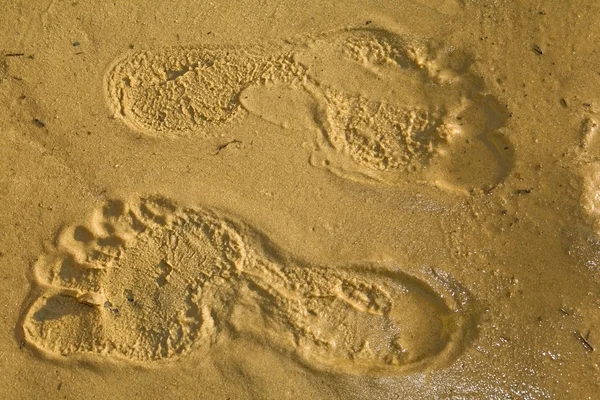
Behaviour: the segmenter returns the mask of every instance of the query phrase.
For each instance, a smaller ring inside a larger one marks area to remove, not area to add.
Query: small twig
[[[575,332],[576,337],[579,341],[584,347],[587,352],[590,353],[594,351],[595,350],[588,340],[589,336],[589,334],[587,335],[588,337],[586,338],[578,331]]]
[[[565,108],[568,108],[568,104],[565,98],[561,98],[560,100],[560,104]]]
[[[4,57],[20,57],[24,56],[24,53],[9,53],[4,55],[6,56]]]
[[[46,126],[44,122],[41,120],[37,118],[34,118],[32,121],[34,124],[40,128],[44,128]]]
[[[558,309],[560,310],[558,311],[560,311],[565,315],[569,315],[569,312],[562,307]]]
[[[240,144],[243,142],[236,139],[235,139],[223,144],[218,146],[217,149],[216,154],[218,154],[229,146],[233,144]]]

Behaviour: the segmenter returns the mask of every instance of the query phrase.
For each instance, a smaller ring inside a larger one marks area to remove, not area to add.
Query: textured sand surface
[[[3,3],[0,15],[0,220],[4,229],[0,239],[0,327],[0,398],[410,399],[595,399],[600,391],[600,7],[592,0],[553,2],[450,0],[402,0],[375,2],[214,1],[114,2],[38,0]]]

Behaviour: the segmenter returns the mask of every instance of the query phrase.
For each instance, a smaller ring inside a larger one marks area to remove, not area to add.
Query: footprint
[[[166,198],[149,197],[130,202],[112,201],[96,212],[87,227],[80,225],[65,229],[58,237],[55,251],[40,258],[34,268],[33,300],[25,309],[19,331],[28,346],[47,356],[103,356],[145,365],[178,359],[192,351],[209,351],[212,345],[227,337],[244,336],[296,358],[308,367],[348,373],[402,374],[442,367],[454,361],[472,338],[474,330],[474,303],[465,290],[440,273],[432,273],[423,278],[413,277],[399,270],[368,263],[336,268],[311,265],[294,259],[262,238],[263,246],[249,244],[261,237],[256,231],[209,210],[182,209]]]
[[[498,101],[486,92],[481,79],[470,72],[471,58],[460,51],[447,49],[433,43],[397,34],[383,28],[360,28],[340,30],[277,45],[250,46],[246,48],[209,47],[165,48],[154,51],[133,52],[116,61],[106,77],[109,103],[116,116],[135,129],[154,136],[208,135],[212,128],[233,122],[250,113],[286,128],[320,132],[311,165],[324,166],[344,178],[393,184],[420,181],[446,188],[470,189],[489,188],[499,183],[509,174],[514,156],[512,146],[501,130],[509,116]]]

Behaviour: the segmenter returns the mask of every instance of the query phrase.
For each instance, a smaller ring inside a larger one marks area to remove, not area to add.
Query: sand
[[[600,391],[600,87],[600,6],[589,0],[558,2],[427,0],[367,2],[216,1],[108,2],[50,0],[6,3],[0,16],[0,163],[1,275],[0,398],[364,399],[595,399]]]

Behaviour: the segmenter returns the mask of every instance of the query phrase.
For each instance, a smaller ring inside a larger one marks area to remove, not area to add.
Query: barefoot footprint
[[[444,187],[476,188],[489,187],[501,182],[512,168],[513,148],[500,131],[509,116],[497,100],[486,93],[481,80],[470,71],[471,59],[464,54],[378,28],[360,28],[337,31],[283,45],[265,45],[245,48],[205,47],[170,48],[130,53],[115,63],[107,75],[107,96],[116,116],[133,128],[154,136],[207,135],[211,128],[234,122],[249,112],[271,121],[294,120],[290,115],[308,115],[312,125],[307,128],[320,131],[312,164],[325,166],[333,172],[346,178],[395,184],[407,181],[424,181]],[[292,128],[307,130],[306,122]]]
[[[472,303],[466,292],[450,279],[434,274],[425,280],[372,264],[336,268],[314,266],[297,261],[269,245],[269,253],[249,244],[257,232],[209,210],[180,208],[164,197],[149,197],[130,202],[111,201],[92,216],[90,225],[68,227],[59,235],[55,251],[40,258],[34,268],[35,280],[30,303],[25,309],[20,330],[26,343],[46,356],[104,356],[148,365],[177,359],[193,350],[208,349],[221,338],[242,335],[293,356],[309,367],[352,373],[398,374],[431,369],[451,363],[459,356],[471,337],[474,328]]]

